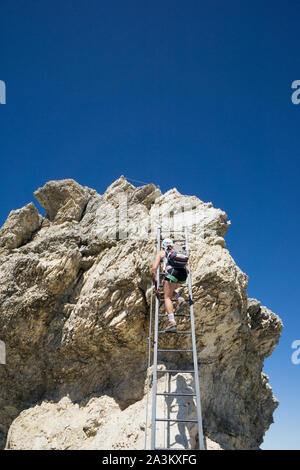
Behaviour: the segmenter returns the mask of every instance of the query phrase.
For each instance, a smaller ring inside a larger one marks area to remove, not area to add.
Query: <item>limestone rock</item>
[[[281,320],[274,313],[264,306],[261,306],[259,302],[254,299],[248,299],[248,311],[252,336],[253,345],[256,349],[257,354],[260,354],[262,358],[268,357],[273,351],[277,343],[276,339],[280,333],[282,326]]]
[[[43,402],[23,411],[13,423],[8,434],[6,450],[24,450],[28,449],[39,450],[89,450],[93,449],[116,450],[139,450],[144,448],[145,442],[146,412],[146,397],[123,410],[112,397],[105,395],[101,396],[92,396],[78,403],[73,403],[68,396],[57,402],[47,401]],[[164,431],[162,426],[158,427],[156,439],[157,446],[165,448],[170,440],[174,448],[183,448],[196,445],[195,441],[196,431],[194,425],[189,424],[185,425],[173,423],[169,428],[169,437]],[[177,415],[179,410],[192,419],[196,419],[196,410],[192,399],[185,397],[158,401],[157,408],[158,414],[163,416],[166,411],[172,417]],[[172,380],[172,391],[185,392],[191,391],[191,378],[186,374],[178,374]],[[222,450],[221,446],[207,437],[205,441],[207,450]],[[147,435],[147,444],[149,449],[152,428],[148,418]],[[164,379],[158,379],[158,391],[164,391]]]
[[[260,311],[261,303],[256,299],[248,298],[247,301],[247,309],[250,316],[252,316],[257,315]]]
[[[20,209],[11,211],[0,231],[0,247],[11,249],[17,248],[29,240],[34,233],[38,230],[42,222],[42,218],[39,214],[33,203],[31,203]]]
[[[1,230],[2,240],[14,233],[13,250],[0,249],[0,339],[6,343],[6,365],[0,365],[0,446],[15,449],[143,448],[146,395],[149,312],[153,290],[149,269],[155,253],[156,228],[161,224],[164,236],[181,236],[171,232],[186,225],[190,233],[190,240],[195,320],[200,377],[203,423],[207,443],[226,449],[257,449],[273,419],[272,415],[278,403],[274,397],[263,369],[264,358],[271,354],[279,339],[282,326],[279,317],[255,300],[247,297],[247,277],[235,263],[225,245],[224,237],[230,224],[225,212],[192,196],[183,196],[174,188],[163,194],[153,184],[135,188],[122,176],[101,195],[71,180],[51,181],[34,194],[48,213],[43,222],[30,205],[31,223],[24,222],[24,214],[18,216],[22,222],[6,222]],[[160,355],[159,367],[185,369],[192,367],[190,354]],[[179,429],[174,428],[176,443],[194,448],[197,444],[197,429],[192,427]],[[195,407],[191,400],[169,403],[165,400],[159,406],[159,411],[164,414],[169,405],[175,413],[194,415]],[[170,335],[161,341],[162,348],[190,349],[188,335]],[[172,376],[170,385],[175,389],[191,389],[192,383],[189,377]],[[178,323],[179,330],[190,328],[186,318]],[[159,380],[160,391],[167,386],[165,380]],[[162,440],[165,433],[160,429],[157,436]]]
[[[59,222],[72,221],[79,221],[89,198],[89,193],[87,188],[84,188],[72,179],[64,179],[66,180],[50,181],[45,184],[44,187],[38,189],[34,194],[40,205],[46,209],[46,217],[51,221]]]

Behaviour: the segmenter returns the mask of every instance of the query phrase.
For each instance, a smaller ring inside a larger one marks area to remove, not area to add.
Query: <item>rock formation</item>
[[[208,448],[241,449],[258,449],[265,432],[273,421],[272,415],[278,404],[268,383],[268,377],[262,372],[264,359],[271,354],[279,339],[282,326],[279,317],[255,300],[247,297],[247,277],[236,265],[225,246],[224,237],[230,223],[225,212],[194,197],[181,195],[175,188],[163,194],[153,184],[136,188],[121,176],[102,195],[71,180],[50,181],[36,191],[35,196],[47,213],[43,219],[32,203],[10,214],[0,231],[0,339],[6,343],[7,364],[0,366],[0,445],[9,449],[137,449],[144,448],[149,313],[152,291],[149,267],[154,257],[157,221],[163,224],[165,235],[172,235],[172,230],[183,225],[189,226],[196,330],[204,431]],[[164,399],[158,405],[158,412],[165,413],[166,407],[174,413],[195,414],[194,402],[188,397],[171,403]],[[191,426],[175,427],[176,446],[196,446],[197,429]],[[172,356],[160,356],[160,368],[189,366],[191,358],[183,354]],[[188,348],[189,340],[183,335],[170,335],[162,340],[162,347]],[[172,390],[192,389],[191,378],[185,374],[178,374],[171,377]],[[158,388],[165,391],[166,378],[160,378]],[[188,328],[183,320],[178,329]],[[162,430],[158,430],[159,439],[164,439]]]

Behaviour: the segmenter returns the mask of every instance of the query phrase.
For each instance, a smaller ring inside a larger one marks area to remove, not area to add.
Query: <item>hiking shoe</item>
[[[184,300],[181,302],[180,303],[176,309],[176,313],[178,313],[182,312],[184,308],[185,308],[187,304],[186,300]]]
[[[175,324],[170,324],[170,322],[164,331],[166,333],[170,333],[177,332],[177,328],[176,324],[174,325]]]

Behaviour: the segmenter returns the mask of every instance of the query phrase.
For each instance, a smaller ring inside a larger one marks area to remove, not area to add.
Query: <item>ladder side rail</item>
[[[145,436],[145,440],[144,449],[147,450],[148,441],[147,436],[148,438],[148,422],[149,400],[149,387],[150,377],[151,355],[151,350],[152,328],[152,324],[153,302],[153,292],[151,292],[150,307],[149,331],[148,336],[148,355],[147,376],[147,389],[146,410],[146,417]]]
[[[188,287],[189,295],[190,311],[190,315],[192,338],[193,359],[194,365],[194,377],[196,397],[197,411],[198,432],[199,444],[199,450],[205,450],[203,434],[202,420],[201,403],[199,382],[198,365],[197,353],[196,344],[195,330],[194,317],[193,304],[192,289],[191,274],[190,261],[188,264]],[[185,225],[184,231],[185,229],[186,251],[189,257],[189,249],[188,230]]]
[[[157,394],[156,396],[157,388],[157,360],[158,338],[158,325],[159,303],[159,299],[157,294],[155,300],[155,310],[154,333],[154,350],[153,355],[154,353],[153,360],[153,386],[152,409],[152,418],[151,441],[151,449],[153,450],[155,449],[156,429],[156,404]],[[160,226],[157,230],[157,252],[160,251],[161,245],[161,230]],[[157,287],[159,287],[160,279],[160,265],[159,265],[156,273],[157,279]]]

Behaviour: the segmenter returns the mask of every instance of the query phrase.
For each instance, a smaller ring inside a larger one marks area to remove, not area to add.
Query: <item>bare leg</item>
[[[175,300],[179,302],[179,304],[183,302],[181,301],[184,301],[184,299],[181,294],[180,296],[176,290],[175,289],[172,300]]]
[[[165,281],[164,284],[164,296],[166,311],[168,315],[169,320],[169,324],[167,328],[174,327],[176,326],[176,322],[174,316],[174,310],[172,300],[174,296],[175,289],[178,288],[179,284],[177,283],[170,283],[169,281]]]
[[[172,300],[174,298],[174,294],[177,287],[178,289],[179,284],[177,283],[170,283],[169,281],[165,281],[164,284],[164,293],[165,307],[168,315],[169,314],[174,313],[174,310]]]
[[[175,290],[173,295],[172,300],[178,301],[176,309],[176,313],[179,313],[185,308],[186,304],[186,300],[182,296],[178,294],[176,290]]]

